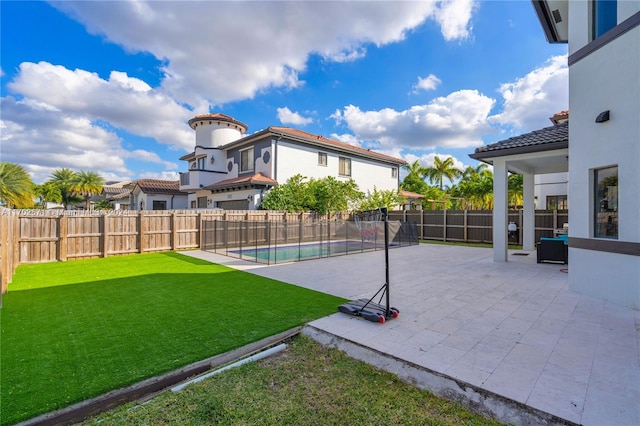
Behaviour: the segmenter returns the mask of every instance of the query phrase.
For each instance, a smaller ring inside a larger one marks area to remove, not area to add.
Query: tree
[[[113,208],[110,201],[105,199],[102,199],[95,203],[94,208],[96,210],[112,210]]]
[[[464,198],[466,201],[467,208],[476,209],[491,209],[493,205],[493,174],[485,165],[481,165],[475,168],[471,167],[467,167],[460,182],[451,190],[451,195]]]
[[[84,197],[86,210],[90,210],[90,197],[100,193],[105,183],[104,179],[96,173],[91,171],[87,172],[81,171],[75,174],[71,181],[70,189],[76,193],[80,194]]]
[[[419,160],[415,160],[413,163],[402,166],[408,173],[402,181],[401,185],[404,190],[412,192],[421,194],[425,194],[428,189],[428,186],[423,177],[425,174],[425,168],[419,164]]]
[[[34,189],[36,197],[37,197],[42,208],[46,208],[47,202],[60,203],[62,200],[62,195],[59,187],[52,182],[46,182],[40,185],[35,185]]]
[[[443,181],[446,177],[451,183],[456,178],[461,177],[462,173],[459,169],[455,167],[454,162],[452,157],[448,157],[443,161],[437,155],[434,159],[434,165],[430,167],[425,168],[424,173],[425,177],[428,178],[431,183],[439,183],[440,190],[444,189]]]
[[[52,172],[51,177],[48,182],[50,182],[55,185],[59,189],[61,196],[61,201],[65,209],[66,210],[70,204],[82,201],[82,198],[75,193],[72,188],[75,172],[67,168],[63,168],[61,169],[57,169]]]
[[[508,177],[508,202],[510,206],[516,208],[523,205],[523,175],[519,174],[510,174]]]
[[[346,210],[357,203],[363,197],[354,180],[341,181],[331,177],[306,181],[306,177],[298,174],[291,177],[286,183],[273,188],[269,191],[261,203],[260,208],[266,210],[284,210],[290,212],[314,211],[320,214],[326,214],[332,211]]]
[[[390,210],[399,205],[404,204],[405,200],[399,193],[399,191],[393,190],[378,190],[374,186],[374,190],[363,200],[358,208],[360,210],[372,210],[384,207]]]
[[[34,196],[33,187],[34,186],[28,173],[22,165],[6,162],[0,162],[0,201],[4,202],[8,208],[17,207],[24,208],[33,206],[33,200]]]

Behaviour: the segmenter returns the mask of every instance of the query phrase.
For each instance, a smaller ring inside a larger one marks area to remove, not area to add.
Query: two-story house
[[[639,309],[640,305],[640,1],[609,0],[541,1],[533,0],[534,6],[549,43],[568,43],[570,134],[568,162],[569,232],[569,285],[573,290]]]
[[[195,150],[179,159],[188,162],[188,171],[180,175],[180,190],[188,194],[189,208],[256,209],[269,189],[297,174],[316,179],[332,176],[338,179],[353,179],[364,193],[375,190],[397,190],[399,186],[399,168],[405,164],[404,160],[340,142],[292,128],[272,126],[247,136],[247,125],[227,115],[217,113],[194,116],[189,122],[190,127],[195,130]]]

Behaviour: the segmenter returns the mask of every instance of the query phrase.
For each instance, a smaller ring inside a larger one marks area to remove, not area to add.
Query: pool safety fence
[[[254,262],[267,264],[280,263],[359,253],[384,249],[384,223],[380,221],[355,222],[350,220],[316,221],[290,223],[278,221],[241,221],[205,220],[202,225],[201,249],[207,251]],[[416,224],[411,222],[389,221],[389,248],[396,248],[419,244]]]

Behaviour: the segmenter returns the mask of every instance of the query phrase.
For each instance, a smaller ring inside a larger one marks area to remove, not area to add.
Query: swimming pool
[[[237,256],[243,259],[266,263],[274,263],[287,262],[311,259],[341,255],[355,252],[359,252],[384,249],[384,245],[353,240],[347,241],[319,242],[306,244],[262,247],[254,247],[249,249],[235,250],[229,250],[227,255]]]

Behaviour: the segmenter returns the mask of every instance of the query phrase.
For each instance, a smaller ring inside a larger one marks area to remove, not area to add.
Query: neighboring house
[[[287,127],[271,127],[243,137],[247,130],[247,125],[227,115],[217,113],[200,115],[189,120],[189,126],[196,131],[195,150],[179,159],[188,162],[188,172],[181,173],[179,189],[188,194],[188,204],[190,208],[256,209],[269,189],[297,174],[316,179],[331,176],[341,180],[353,179],[364,193],[375,190],[399,190],[399,167],[405,164],[403,160]]]
[[[134,183],[130,181],[124,181],[122,182],[110,182],[104,185],[102,191],[101,198],[109,201],[114,210],[127,210],[130,206],[130,194],[133,187]]]
[[[179,186],[179,181],[171,181],[147,179],[142,179],[134,182],[129,197],[129,208],[132,210],[162,210],[187,209],[187,194],[180,191]]]
[[[564,210],[568,209],[568,172],[562,172],[560,173],[552,173],[535,175],[535,183],[534,194],[536,202],[536,209],[557,210]],[[553,115],[550,119],[555,126],[569,121],[569,112],[565,110]]]
[[[569,287],[576,291],[635,308],[640,310],[640,24],[640,2],[611,0],[553,1],[532,1],[549,43],[568,43],[570,131],[569,161]]]

